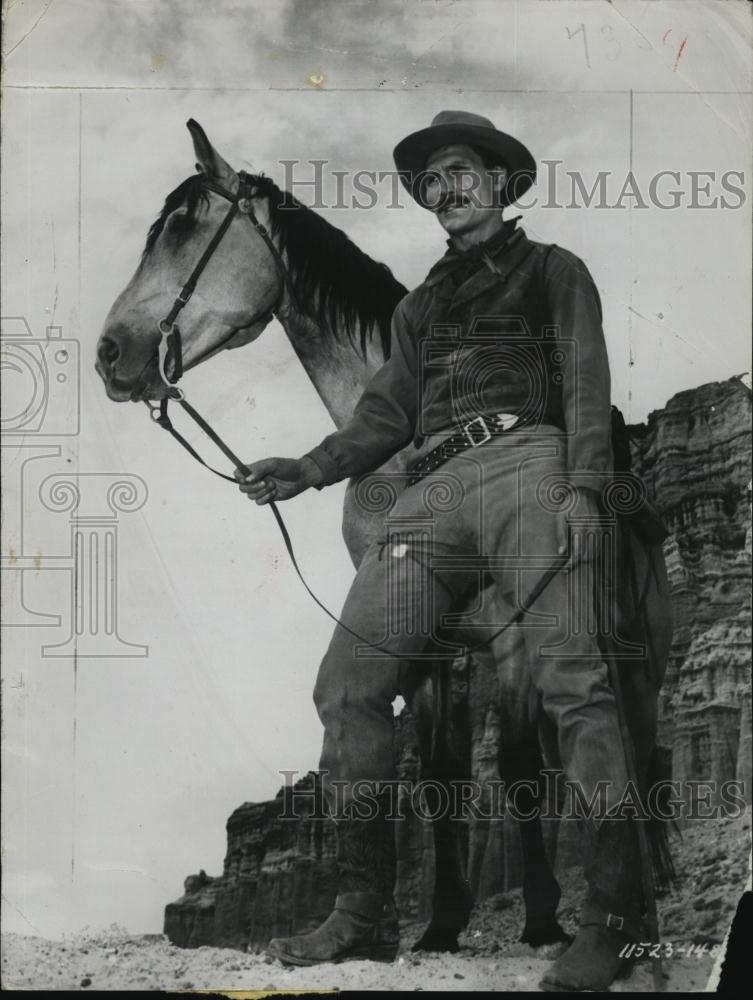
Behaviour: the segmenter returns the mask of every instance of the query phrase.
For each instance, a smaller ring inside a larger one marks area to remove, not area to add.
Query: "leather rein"
[[[191,298],[200,277],[236,216],[241,213],[249,220],[272,254],[289,295],[299,309],[290,275],[284,260],[267,229],[258,219],[253,209],[253,186],[245,171],[238,171],[239,185],[237,194],[204,176],[202,188],[218,194],[230,203],[227,213],[178,294],[165,318],[159,322],[158,373],[170,391],[157,405],[145,399],[152,420],[165,430],[197,461],[214,474],[236,485],[236,478],[219,471],[208,464],[174,426],[168,414],[168,400],[174,398],[186,412],[243,476],[250,475],[250,470],[188,401],[183,390],[175,385],[184,373],[180,332],[176,321],[181,311]],[[322,611],[339,626],[366,646],[389,656],[399,655],[379,644],[370,642],[351,629],[326,607],[312,590],[303,575],[296,558],[289,532],[274,500],[270,500],[267,505],[271,508],[293,567],[308,594]],[[567,561],[567,555],[556,558],[543,574],[514,616],[504,625],[483,641],[465,650],[466,656],[485,646],[522,619],[526,609],[542,592]],[[233,331],[229,336],[193,361],[192,367],[222,349],[237,331]],[[273,318],[282,296],[282,291],[275,308],[261,310],[251,321],[251,325],[267,315]]]

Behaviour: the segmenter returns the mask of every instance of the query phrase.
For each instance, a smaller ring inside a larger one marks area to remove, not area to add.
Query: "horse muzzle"
[[[94,369],[103,381],[107,396],[111,401],[119,402],[159,400],[171,394],[169,389],[162,380],[159,374],[156,356],[155,355],[135,377],[126,377],[119,373],[116,368],[105,368],[99,360],[94,364]]]

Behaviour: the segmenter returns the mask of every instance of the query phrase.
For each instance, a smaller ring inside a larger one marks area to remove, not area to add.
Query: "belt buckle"
[[[462,428],[464,433],[470,444],[470,446],[474,448],[482,444],[491,439],[492,434],[487,425],[485,420],[482,416],[478,416],[467,423]],[[485,436],[477,441],[469,429],[475,424],[479,424]]]

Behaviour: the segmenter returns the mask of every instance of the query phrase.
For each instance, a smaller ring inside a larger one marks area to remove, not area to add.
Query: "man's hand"
[[[245,477],[236,469],[235,477],[238,481],[240,490],[259,505],[292,498],[310,487],[318,485],[322,478],[319,468],[311,458],[305,457],[299,460],[282,458],[270,458],[247,464],[251,474]]]
[[[558,519],[558,551],[560,555],[568,554],[568,560],[563,567],[563,572],[569,573],[580,563],[592,562],[596,556],[596,540],[591,533],[579,525],[571,535],[569,517],[583,518],[595,523],[600,515],[599,492],[582,487],[577,490],[578,497],[574,510],[567,515],[561,515]]]

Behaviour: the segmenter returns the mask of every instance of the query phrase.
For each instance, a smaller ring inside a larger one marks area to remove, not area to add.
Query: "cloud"
[[[116,0],[70,0],[65,5],[54,4],[23,46],[23,60],[12,56],[6,68],[6,84],[41,84],[164,88],[168,87],[261,90],[279,89],[322,90],[333,88],[408,90],[432,86],[485,90],[508,85],[520,72],[516,35],[510,29],[515,8],[510,0],[499,0],[492,5],[480,0],[434,0],[430,3],[396,0],[316,0],[218,0],[210,6],[199,0],[143,0],[137,4]],[[532,65],[542,53],[538,52],[528,56]]]

